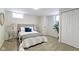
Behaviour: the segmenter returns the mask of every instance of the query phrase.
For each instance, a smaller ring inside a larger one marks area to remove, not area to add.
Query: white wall
[[[7,24],[15,23],[18,24],[37,24],[38,19],[37,21],[38,17],[36,16],[32,16],[24,14],[24,18],[23,19],[15,18],[12,17],[12,12],[10,12],[6,11],[6,14]]]
[[[44,34],[47,34],[48,26],[48,20],[46,16],[39,16],[38,25],[40,32]]]
[[[14,25],[21,24],[32,24],[37,25],[38,21],[38,17],[36,16],[32,16],[24,14],[24,18],[23,19],[17,18],[13,18],[12,16],[12,12],[6,11],[6,26],[12,24],[16,24]],[[15,27],[17,27],[16,25]]]
[[[42,16],[39,16],[38,19],[38,24],[39,30],[42,34],[42,27],[43,21]]]
[[[77,48],[79,48],[79,9],[75,9],[71,11],[64,12],[60,14],[61,18],[61,22],[60,31],[61,29],[60,34],[61,35],[60,38],[61,42],[68,44]]]
[[[5,37],[5,23],[4,21],[4,25],[1,26],[0,24],[0,49],[3,43],[4,43]],[[5,15],[5,11],[2,9],[0,9],[0,13],[4,13]],[[5,20],[6,22],[6,19]]]

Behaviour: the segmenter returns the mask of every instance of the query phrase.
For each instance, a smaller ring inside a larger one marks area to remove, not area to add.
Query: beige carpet
[[[11,40],[6,40],[2,46],[0,50],[3,51],[17,51],[17,40],[15,39],[9,39]]]
[[[48,37],[48,42],[47,43],[43,43],[36,46],[32,47],[28,49],[24,49],[27,51],[79,51],[79,49],[73,47],[63,43],[59,43],[58,40],[58,39],[51,37],[48,36],[47,39]]]
[[[79,49],[73,47],[63,43],[59,43],[58,40],[58,39],[51,37],[48,36],[47,39],[48,37],[48,42],[46,43],[42,43],[40,44],[27,49],[24,50],[28,51],[79,51]],[[18,46],[17,45],[17,39],[10,39],[12,40],[5,41],[1,49],[0,50],[3,51],[17,51]]]

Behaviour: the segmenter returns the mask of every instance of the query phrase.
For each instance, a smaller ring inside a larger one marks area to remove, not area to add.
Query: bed
[[[40,33],[35,25],[31,24],[18,24],[19,32],[18,34],[19,38],[19,43],[20,41],[19,47],[19,51],[24,51],[25,48],[28,48],[32,46],[43,42],[47,42],[47,40],[46,36]]]

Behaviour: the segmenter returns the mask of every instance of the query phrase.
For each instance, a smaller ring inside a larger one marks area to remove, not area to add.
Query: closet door
[[[61,16],[61,42],[63,42],[70,45],[75,47],[78,48],[79,48],[79,9],[75,9],[77,10],[74,10],[62,13]]]
[[[73,34],[72,39],[73,37],[73,42],[74,46],[79,48],[79,9],[75,10],[73,12]]]

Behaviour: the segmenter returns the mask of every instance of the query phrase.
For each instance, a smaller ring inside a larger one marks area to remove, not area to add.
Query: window
[[[12,17],[15,18],[23,18],[23,14],[17,13],[12,13]]]
[[[59,22],[59,15],[57,15],[56,18],[56,22]]]
[[[57,24],[59,21],[59,15],[55,15],[53,19],[55,19],[53,21],[53,25]]]

